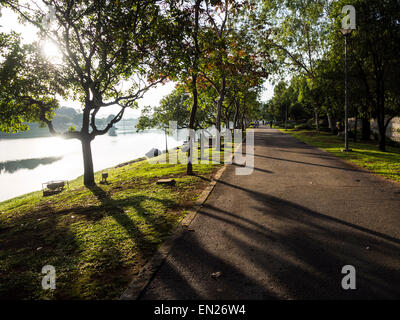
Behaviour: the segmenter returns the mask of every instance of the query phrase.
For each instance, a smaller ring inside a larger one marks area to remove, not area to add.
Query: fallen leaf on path
[[[222,272],[218,272],[220,271],[216,272],[215,272],[211,274],[211,277],[215,279],[219,278],[222,274]]]

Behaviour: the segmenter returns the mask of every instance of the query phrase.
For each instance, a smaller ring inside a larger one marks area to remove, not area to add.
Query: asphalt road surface
[[[170,254],[139,299],[400,299],[400,186],[349,165],[328,154],[272,129],[261,128],[255,130],[255,167],[252,175],[240,176],[235,174],[236,165],[229,165],[201,210],[191,225],[192,231],[188,231],[177,241]],[[356,271],[356,289],[344,290],[341,285],[343,277],[342,268],[346,265],[353,265]]]

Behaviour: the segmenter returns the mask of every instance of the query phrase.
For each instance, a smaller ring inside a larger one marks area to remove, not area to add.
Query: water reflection
[[[0,174],[9,173],[13,173],[19,170],[23,169],[27,169],[31,170],[36,168],[40,165],[48,165],[60,160],[64,157],[60,156],[58,157],[47,157],[41,158],[27,159],[10,161],[2,162],[0,164]]]
[[[83,174],[82,148],[79,140],[74,139],[66,140],[56,137],[46,137],[42,138],[18,139],[0,139],[0,202],[29,192],[41,189],[43,182],[55,180],[72,180]],[[122,134],[118,131],[118,136],[105,135],[97,137],[92,143],[93,164],[95,171],[111,168],[121,163],[127,162],[142,157],[152,148],[165,150],[165,135],[161,132],[132,133]],[[168,148],[173,148],[182,144],[185,136],[179,137],[168,137]]]

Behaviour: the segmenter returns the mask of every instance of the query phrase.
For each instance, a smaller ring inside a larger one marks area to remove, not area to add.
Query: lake
[[[16,139],[0,139],[0,202],[23,194],[42,189],[42,183],[53,180],[72,180],[83,174],[83,162],[80,141],[75,139],[71,140],[66,140],[56,137],[44,137],[40,138]],[[157,148],[165,151],[165,135],[161,132],[151,131],[143,133],[124,133],[113,136],[106,135],[97,137],[92,142],[92,149],[94,170],[99,171],[143,156],[152,148]],[[168,149],[179,146],[184,142],[184,135],[168,136]]]

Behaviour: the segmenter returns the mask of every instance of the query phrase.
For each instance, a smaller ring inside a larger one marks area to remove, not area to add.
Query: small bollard
[[[103,184],[108,184],[107,177],[108,179],[108,173],[102,173],[102,179],[100,183]]]

